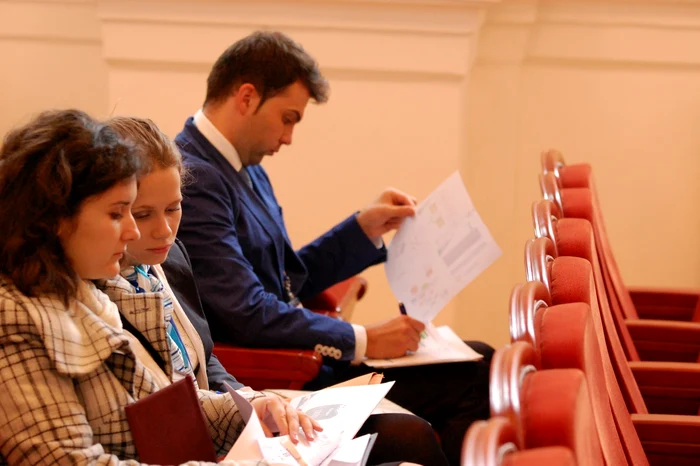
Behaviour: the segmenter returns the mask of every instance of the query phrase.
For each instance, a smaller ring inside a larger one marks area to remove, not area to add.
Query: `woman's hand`
[[[272,437],[272,433],[268,427],[264,423],[265,418],[270,415],[279,429],[280,435],[288,435],[295,445],[298,441],[298,432],[300,426],[308,440],[313,440],[315,436],[314,431],[322,431],[323,429],[316,421],[303,413],[295,409],[285,401],[278,397],[274,396],[267,396],[254,399],[251,403],[261,421],[261,424],[266,436]]]

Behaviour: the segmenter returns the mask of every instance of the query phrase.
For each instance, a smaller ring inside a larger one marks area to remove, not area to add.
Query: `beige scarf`
[[[171,383],[165,374],[137,338],[123,328],[117,305],[109,300],[108,296],[97,288],[91,281],[83,281],[79,286],[77,295],[78,299],[77,306],[85,306],[104,321],[109,326],[117,331],[122,332],[128,336],[132,350],[138,359],[152,375],[154,381],[159,388],[163,388],[167,386]]]
[[[77,294],[77,300],[74,302],[76,306],[85,306],[94,314],[101,318],[107,325],[120,332],[123,330],[122,324],[117,305],[109,300],[108,296],[97,288],[92,281],[81,281],[78,287]]]

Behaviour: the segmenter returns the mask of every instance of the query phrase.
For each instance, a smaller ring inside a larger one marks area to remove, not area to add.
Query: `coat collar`
[[[72,377],[88,374],[94,371],[115,353],[119,353],[135,359],[129,344],[129,337],[123,333],[121,322],[117,320],[115,325],[100,317],[99,312],[91,308],[91,304],[75,300],[67,307],[55,296],[27,297],[6,279],[0,277],[0,297],[11,300],[26,311],[37,330],[50,360],[54,363],[57,372]],[[93,284],[81,283],[84,292],[94,293],[99,303],[108,306],[114,306]]]
[[[172,378],[172,366],[164,320],[163,294],[151,292],[135,293],[131,284],[124,277],[118,276],[108,280],[99,280],[95,282],[98,288],[103,291],[118,308],[121,315],[138,331],[147,339],[165,362],[166,366],[165,371],[168,378]]]

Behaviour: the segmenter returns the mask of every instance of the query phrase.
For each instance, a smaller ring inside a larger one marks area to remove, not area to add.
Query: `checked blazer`
[[[57,299],[47,296],[30,298],[22,294],[6,277],[0,276],[0,418],[0,464],[98,464],[102,465],[139,464],[123,407],[161,388],[132,350],[132,339],[122,328],[119,319],[103,319],[107,312],[116,313],[115,305],[90,282],[81,282],[79,297],[67,308]],[[243,428],[242,420],[230,396],[199,389],[198,394],[217,453],[225,455]],[[159,307],[158,297],[149,296],[136,301],[133,310],[139,320],[139,327],[167,354],[164,323],[155,313],[142,311]]]

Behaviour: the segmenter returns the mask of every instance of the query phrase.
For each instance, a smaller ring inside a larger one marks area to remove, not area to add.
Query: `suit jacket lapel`
[[[269,181],[262,167],[256,166],[248,170],[263,204],[266,210],[283,239],[277,250],[282,256],[278,256],[279,263],[284,265],[284,269],[291,280],[291,291],[296,296],[308,277],[308,272],[305,265],[296,253],[287,234],[281,209],[274,197],[273,191]],[[286,301],[287,297],[285,294],[284,298]],[[284,271],[280,269],[280,273]]]
[[[186,124],[185,129],[190,137],[190,141],[200,155],[224,173],[233,183],[237,189],[241,203],[250,213],[250,217],[255,218],[272,239],[275,249],[275,255],[278,261],[277,268],[281,269],[284,262],[284,245],[275,240],[279,238],[287,239],[286,235],[260,195],[251,189],[240,174],[236,171],[226,159],[199,131],[190,119]],[[261,181],[250,172],[254,184]]]

